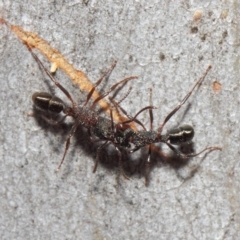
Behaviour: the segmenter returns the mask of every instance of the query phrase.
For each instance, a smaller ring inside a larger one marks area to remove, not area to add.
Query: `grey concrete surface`
[[[212,68],[199,90],[192,95],[188,102],[171,120],[166,126],[166,130],[183,123],[193,124],[195,130],[194,145],[197,152],[207,146],[216,145],[221,146],[224,150],[210,153],[204,158],[197,156],[180,168],[159,160],[151,173],[150,187],[144,187],[144,175],[129,171],[130,182],[118,176],[116,157],[113,147],[103,152],[97,172],[93,175],[92,170],[97,147],[90,142],[86,133],[80,129],[74,137],[65,161],[59,173],[54,173],[63,155],[65,141],[68,135],[69,126],[53,127],[26,115],[32,112],[31,94],[36,91],[52,91],[61,96],[59,90],[49,87],[49,80],[41,71],[29,52],[19,39],[4,25],[0,25],[0,95],[1,99],[0,130],[0,239],[7,239],[240,239],[239,192],[240,188],[239,125],[240,114],[239,107],[239,61],[240,43],[239,28],[240,7],[238,1],[144,1],[146,0],[124,2],[120,1],[15,1],[1,0],[0,5],[0,16],[11,24],[18,25],[28,31],[35,32],[63,54],[69,62],[86,73],[94,83],[114,60],[118,60],[117,66],[103,89],[126,76],[138,75],[139,79],[131,83],[133,89],[130,95],[121,105],[132,115],[143,107],[149,104],[148,88],[153,88],[153,104],[159,108],[154,111],[154,127],[159,126],[165,117],[180,101],[211,63]],[[56,77],[71,93],[77,101],[83,100],[85,95],[80,92],[62,72],[58,70]],[[146,151],[143,150],[132,156],[127,156],[127,161],[135,162],[146,157]],[[216,80],[221,83],[222,89],[219,93],[213,90],[213,84]],[[146,111],[140,118],[148,127],[149,119]],[[187,178],[197,165],[197,170],[192,177]],[[50,64],[37,52],[46,66]],[[123,95],[129,86],[125,86],[119,95]],[[196,20],[197,12],[202,12],[200,19]]]

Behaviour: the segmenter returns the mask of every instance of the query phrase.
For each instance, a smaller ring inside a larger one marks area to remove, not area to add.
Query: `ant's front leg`
[[[207,155],[209,153],[216,150],[220,150],[221,152],[222,148],[221,147],[215,146],[207,147],[205,148],[201,151],[197,153],[189,154],[185,154],[181,152],[171,145],[170,143],[166,142],[165,142],[170,149],[178,155],[176,156],[178,156],[183,159],[188,159],[199,155],[204,152],[206,152]]]
[[[172,129],[164,136],[165,140],[162,142],[166,143],[168,147],[180,157],[183,159],[185,159],[197,156],[206,151],[210,152],[216,150],[221,150],[221,148],[216,146],[207,147],[198,153],[195,153],[185,154],[176,149],[172,144],[175,145],[180,145],[184,143],[188,143],[191,142],[194,136],[194,130],[192,126],[188,125],[183,125],[179,127]]]
[[[93,169],[93,173],[95,173],[97,169],[98,164],[100,157],[99,158],[101,150],[108,144],[110,143],[108,142],[110,141],[106,140],[105,141],[102,145],[97,148],[97,153]],[[97,142],[104,141],[103,139],[95,138],[91,135],[93,135],[90,128],[89,127],[88,132],[91,142],[95,142],[93,143]]]
[[[57,126],[61,124],[65,119],[68,115],[64,115],[61,119],[56,121],[56,120],[53,119],[42,114],[40,114],[39,117],[41,118],[46,122],[51,125],[55,125]],[[30,116],[35,116],[34,112],[33,115]]]

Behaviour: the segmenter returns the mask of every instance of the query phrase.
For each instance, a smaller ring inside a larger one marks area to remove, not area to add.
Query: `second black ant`
[[[148,146],[148,158],[144,161],[145,167],[145,184],[148,185],[149,181],[149,173],[152,162],[151,156],[152,148],[152,144],[161,142],[167,145],[179,158],[184,159],[188,159],[197,156],[206,151],[209,152],[216,150],[221,150],[221,148],[217,146],[206,147],[201,151],[197,153],[191,153],[185,154],[180,151],[172,145],[178,145],[187,144],[191,142],[194,136],[194,130],[192,126],[188,125],[183,125],[177,128],[170,129],[166,134],[162,135],[163,128],[166,124],[177,111],[181,108],[191,95],[195,88],[201,85],[207,74],[211,68],[211,66],[209,66],[202,77],[197,81],[187,94],[182,100],[166,117],[163,122],[157,130],[153,130],[153,113],[152,108],[149,108],[150,124],[150,130],[135,131],[126,125],[136,120],[136,118],[141,111],[134,117],[128,120],[118,124],[116,136],[116,141],[117,139],[119,145],[124,147],[128,149],[131,153],[136,151],[143,147]],[[114,104],[118,105],[117,103]],[[152,102],[152,100],[149,101]]]

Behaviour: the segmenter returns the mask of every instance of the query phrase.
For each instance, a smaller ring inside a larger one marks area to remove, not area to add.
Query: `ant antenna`
[[[190,91],[183,99],[180,103],[180,104],[175,107],[167,116],[160,127],[158,129],[158,134],[160,135],[163,129],[163,128],[165,125],[176,112],[181,108],[191,95],[194,90],[196,87],[201,85],[201,84],[212,67],[213,66],[209,65],[204,74],[196,83]]]

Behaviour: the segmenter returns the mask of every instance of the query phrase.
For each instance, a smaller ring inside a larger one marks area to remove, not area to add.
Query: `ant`
[[[32,96],[33,103],[35,108],[46,114],[47,112],[51,115],[57,115],[63,112],[64,116],[60,120],[56,122],[50,119],[43,115],[41,117],[46,121],[50,123],[57,124],[61,123],[68,115],[74,119],[74,123],[71,129],[68,137],[66,141],[64,153],[60,163],[58,166],[56,171],[59,171],[63,163],[70,144],[70,141],[78,126],[80,125],[86,128],[92,142],[96,142],[103,141],[104,143],[97,149],[97,153],[94,167],[92,172],[95,172],[97,168],[100,153],[102,149],[110,143],[112,143],[117,151],[118,157],[119,168],[122,175],[127,179],[129,179],[125,173],[122,166],[122,154],[120,148],[123,145],[120,145],[116,137],[116,133],[120,132],[117,128],[121,125],[115,125],[113,119],[112,110],[110,109],[110,119],[100,116],[98,112],[94,110],[97,102],[104,98],[110,93],[115,90],[118,85],[123,84],[138,77],[132,76],[124,79],[120,81],[115,84],[106,92],[93,101],[89,108],[87,105],[94,92],[96,88],[102,81],[113,69],[116,65],[116,60],[112,65],[108,71],[98,80],[88,94],[85,102],[83,106],[79,106],[73,99],[70,94],[52,75],[44,66],[43,64],[37,56],[32,50],[30,46],[26,45],[34,58],[40,66],[45,72],[53,83],[62,91],[71,102],[71,106],[67,106],[61,99],[48,93],[44,92],[35,92]],[[141,112],[145,110],[153,108],[152,106],[148,106],[139,111]],[[141,125],[145,129],[142,123],[136,119],[131,120]],[[120,102],[129,94],[130,90],[129,91]],[[127,123],[126,128],[130,127]]]
[[[94,100],[90,107],[87,105],[92,95],[96,88],[108,74],[112,71],[116,64],[116,61],[110,68],[95,84],[88,94],[85,103],[80,108],[78,105],[73,99],[70,94],[52,75],[44,66],[43,64],[37,56],[28,45],[28,48],[32,55],[54,84],[64,93],[71,103],[70,107],[65,104],[61,99],[46,92],[37,92],[33,94],[32,98],[35,108],[45,113],[56,114],[60,114],[61,112],[65,115],[55,124],[62,122],[67,116],[71,116],[75,120],[67,139],[63,156],[57,170],[59,170],[64,160],[70,144],[70,140],[79,125],[80,125],[86,128],[90,137],[93,142],[104,141],[104,143],[98,148],[93,172],[96,171],[101,150],[110,143],[114,145],[118,155],[118,163],[121,174],[127,179],[129,179],[125,173],[122,166],[122,157],[121,148],[127,149],[131,153],[136,151],[143,147],[148,146],[148,157],[145,161],[145,184],[148,185],[150,168],[152,163],[151,155],[152,149],[152,145],[159,142],[164,143],[181,158],[186,159],[196,156],[206,151],[209,152],[216,150],[221,150],[221,148],[216,146],[207,147],[198,153],[185,154],[176,149],[173,145],[179,145],[191,142],[194,136],[194,130],[192,126],[188,125],[184,125],[170,130],[164,135],[162,135],[162,131],[165,125],[176,112],[181,108],[191,95],[195,88],[201,85],[211,67],[210,65],[204,74],[195,84],[183,99],[167,116],[157,130],[153,130],[153,109],[157,109],[151,105],[143,108],[133,117],[129,116],[125,110],[119,105],[128,95],[130,91],[118,102],[109,97],[115,108],[119,109],[127,116],[128,120],[115,124],[113,120],[112,110],[110,108],[110,119],[100,116],[97,111],[94,110],[97,102],[109,95],[118,85],[123,84],[138,77],[135,76],[129,77],[122,80],[113,85],[109,90]],[[149,110],[150,122],[150,131],[146,130],[145,126],[137,119],[138,115],[146,110]],[[129,125],[132,121],[142,126],[144,130],[138,131],[133,130],[130,125]],[[42,116],[47,122],[53,122],[47,118]]]
[[[151,156],[152,148],[152,144],[161,142],[166,144],[179,158],[186,159],[197,156],[204,152],[210,152],[216,150],[221,150],[222,148],[216,146],[206,147],[201,151],[197,153],[184,154],[174,147],[173,145],[180,145],[191,142],[194,136],[194,130],[192,126],[188,125],[183,125],[177,128],[170,129],[165,135],[162,135],[163,128],[166,124],[177,111],[181,108],[191,95],[195,88],[201,85],[207,74],[211,68],[211,64],[207,69],[204,74],[194,85],[187,94],[177,106],[169,113],[160,126],[157,130],[153,130],[153,108],[149,108],[150,124],[150,130],[135,131],[131,128],[126,126],[130,123],[136,120],[136,117],[143,111],[139,111],[133,118],[129,117],[129,120],[118,123],[116,135],[116,138],[118,145],[128,149],[130,153],[134,152],[138,150],[143,147],[148,146],[148,157],[145,161],[145,185],[147,186],[149,183],[149,175],[150,169],[152,162]],[[152,101],[152,91],[150,88],[150,104]],[[122,110],[118,103],[114,102],[114,104]]]

